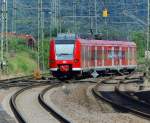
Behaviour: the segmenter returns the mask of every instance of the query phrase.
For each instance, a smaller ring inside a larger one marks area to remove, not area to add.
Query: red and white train
[[[134,42],[120,41],[97,40],[91,39],[83,39],[74,35],[60,34],[56,39],[52,39],[50,42],[50,50],[49,55],[50,53],[49,60],[49,67],[53,75],[54,76],[58,77],[65,76],[80,76],[86,73],[90,73],[91,71],[96,70],[99,74],[103,73],[107,71],[112,71],[125,70],[130,71],[134,70],[137,66],[136,57],[136,45]]]

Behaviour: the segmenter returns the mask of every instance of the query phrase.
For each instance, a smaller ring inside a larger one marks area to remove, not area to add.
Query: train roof
[[[130,46],[135,46],[137,45],[133,42],[129,41],[125,41],[109,40],[102,40],[90,39],[90,37],[87,38],[89,39],[84,38],[81,34],[81,36],[74,34],[69,33],[71,34],[60,33],[62,34],[58,34],[56,38],[55,37],[55,42],[56,40],[57,44],[61,43],[59,44],[66,44],[75,43],[76,40],[79,40],[81,44],[86,44],[90,45],[94,44],[99,45],[110,45],[125,46],[123,45]]]
[[[83,39],[79,39],[80,43],[83,44],[88,44],[93,45],[91,44],[104,45],[117,45],[122,46],[120,45],[125,46],[123,45],[130,46],[135,46],[137,45],[133,42],[125,41],[118,41],[112,40],[114,41],[110,40],[95,40],[93,39],[89,40]]]

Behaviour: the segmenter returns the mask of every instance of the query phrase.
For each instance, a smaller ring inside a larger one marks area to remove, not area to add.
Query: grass
[[[21,73],[26,74],[33,73],[33,72],[36,68],[37,67],[37,63],[36,63],[35,59],[31,58],[29,54],[25,52],[20,52],[22,53],[17,53],[16,56],[12,57],[9,58],[8,67],[9,65],[9,74],[14,74],[14,73],[16,74]]]
[[[37,50],[36,46],[33,48],[26,46],[26,40],[14,37],[10,37],[12,38],[9,38],[9,55],[8,60],[9,74],[14,74],[12,75],[19,74],[29,74],[33,73],[34,70],[37,69]],[[49,43],[49,39],[45,39],[44,42],[44,49],[43,53],[44,54],[40,53],[40,59],[42,54],[43,55],[44,55],[45,66],[49,66],[47,65],[48,63],[48,59],[47,61],[48,57]]]

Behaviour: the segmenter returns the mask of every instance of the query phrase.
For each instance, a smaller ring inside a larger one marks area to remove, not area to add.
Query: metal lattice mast
[[[52,21],[51,25],[53,26],[53,30],[55,27],[58,33],[58,19],[57,21],[58,13],[58,7],[57,3],[58,5],[58,0],[51,0],[51,12],[52,16],[50,17],[52,17]]]
[[[49,34],[51,38],[51,13],[52,13],[50,8],[49,15],[49,23],[50,21],[49,28]],[[51,9],[51,0],[50,0],[49,6]]]
[[[61,5],[60,0],[58,0],[58,13],[59,25],[59,31],[61,34],[62,30],[62,26],[61,23],[62,21],[61,18],[62,20],[61,15],[61,11],[60,13],[61,9]]]
[[[56,21],[57,33],[59,33],[59,27],[60,29],[59,20],[59,16],[60,18],[59,11],[59,0],[56,0]]]
[[[44,60],[44,41],[43,43],[44,39],[44,17],[43,4],[43,0],[38,0],[38,61],[37,59],[38,63],[38,64],[39,69],[41,64],[42,65],[42,69],[44,72],[45,68],[45,67],[44,63],[45,65]],[[41,61],[40,63],[40,59],[42,59]]]
[[[97,26],[97,0],[93,1],[95,2],[95,25],[96,35],[98,33]]]
[[[7,19],[8,21],[7,13],[8,15],[7,6],[7,0],[3,0],[2,3],[2,8],[1,21],[2,25],[1,23],[1,64],[2,70],[4,66],[6,66],[7,59],[8,53],[8,46],[7,31],[8,33],[7,28]],[[7,66],[5,70],[6,70],[7,73],[8,68],[7,70]]]
[[[148,10],[147,14],[148,12],[147,17],[147,51],[149,51],[149,47],[150,37],[150,0],[148,0]]]
[[[76,22],[77,19],[76,18],[76,13],[77,5],[77,1],[75,1],[77,0],[73,1],[73,20],[74,30],[73,28],[75,34],[77,30],[76,29],[76,25],[77,27]]]
[[[91,0],[88,1],[89,3],[88,2],[89,6],[89,15],[90,25],[90,29],[93,29],[93,19],[91,13],[92,15],[91,10],[91,3],[92,5]]]
[[[40,12],[41,12],[40,8],[41,2],[40,1],[42,0],[38,0],[38,35],[37,46],[38,44],[37,49],[37,59],[38,69],[40,69],[40,20],[41,22],[40,16]]]
[[[40,11],[41,9],[41,15],[40,13],[41,17],[41,46],[42,60],[42,69],[44,72],[45,68],[44,55],[44,17],[43,4],[43,0],[41,0],[40,9],[41,7]]]
[[[13,14],[12,19],[12,32],[16,33],[16,19],[17,11],[16,0],[13,0],[13,11],[12,9],[13,13],[12,16]]]

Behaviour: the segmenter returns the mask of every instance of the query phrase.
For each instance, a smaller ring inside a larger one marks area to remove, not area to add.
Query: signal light
[[[109,15],[108,10],[105,8],[103,11],[103,17],[108,17]]]

